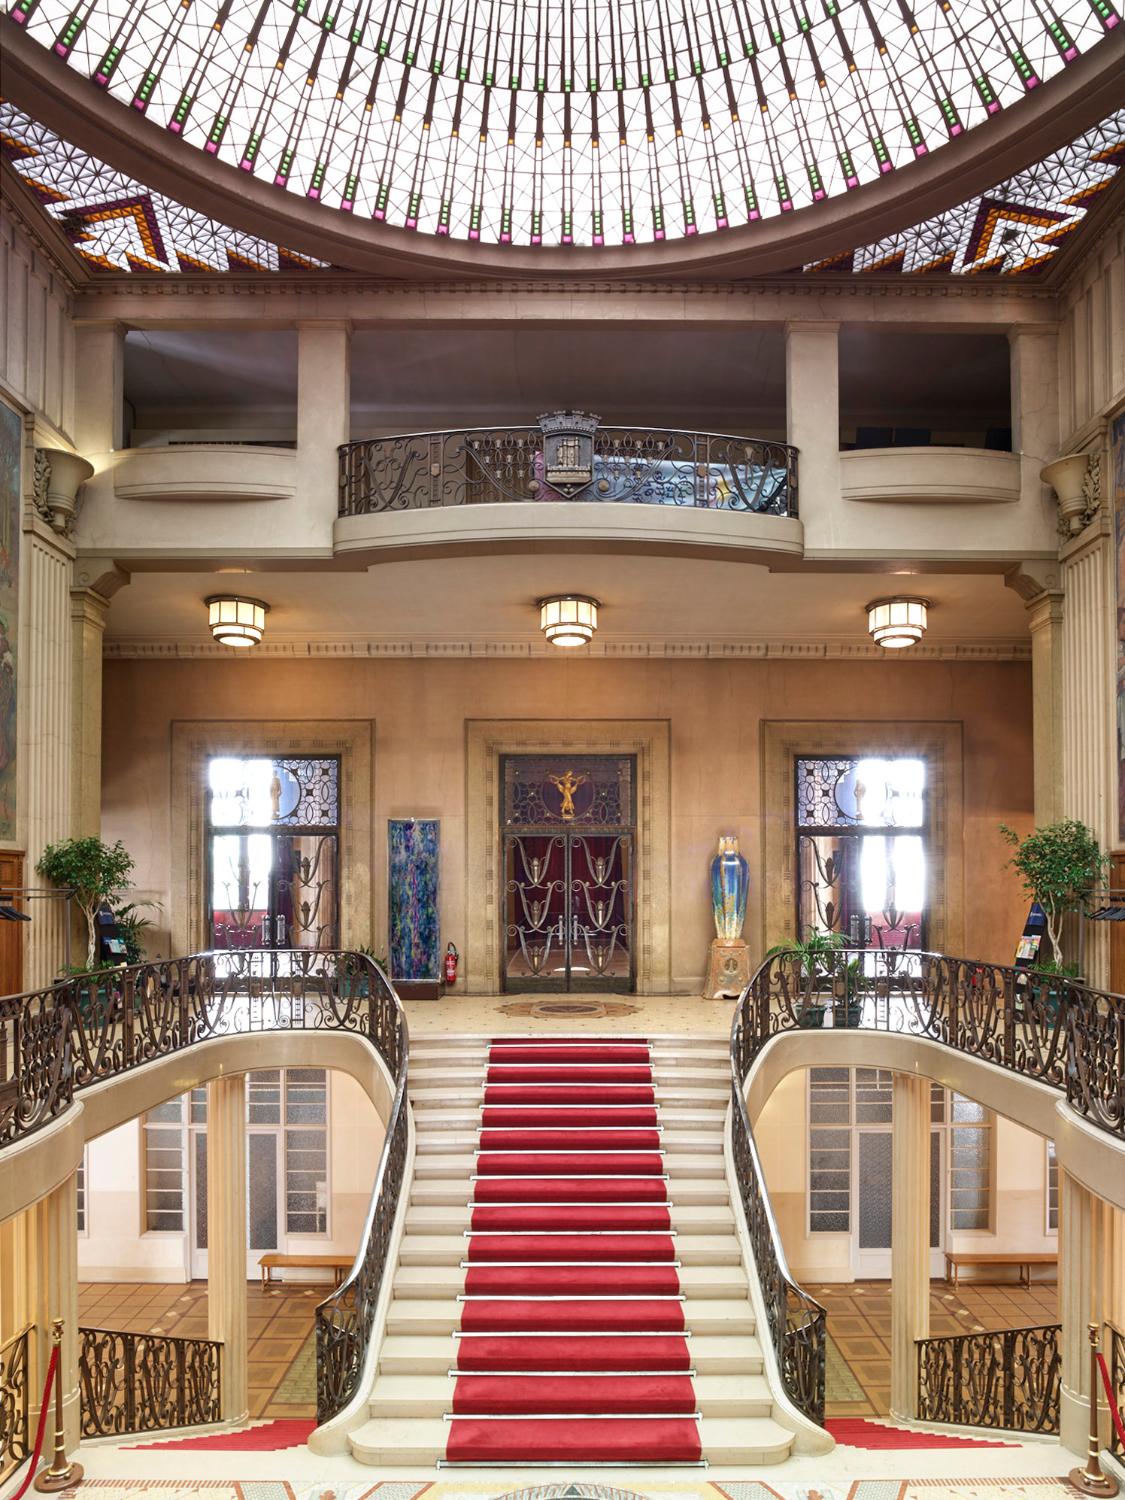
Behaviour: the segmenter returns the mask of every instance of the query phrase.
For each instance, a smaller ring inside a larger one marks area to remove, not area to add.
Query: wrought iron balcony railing
[[[797,515],[797,451],[789,445],[752,437],[641,427],[603,427],[581,414],[555,414],[527,427],[469,429],[389,436],[350,443],[340,447],[340,516],[351,516],[464,505],[574,501],[655,505],[731,511],[783,517]]]
[[[4,1482],[31,1454],[29,1419],[29,1343],[35,1324],[28,1324],[0,1345],[0,1483]]]

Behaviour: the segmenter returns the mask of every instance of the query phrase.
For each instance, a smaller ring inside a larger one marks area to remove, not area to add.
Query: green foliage
[[[95,968],[96,948],[96,913],[102,904],[108,902],[111,906],[127,893],[134,862],[120,841],[110,845],[95,837],[65,840],[46,846],[36,866],[38,873],[55,884],[71,891],[74,899],[86,917],[88,933],[87,969]]]
[[[1021,840],[1016,832],[1004,823],[1000,825],[1002,835],[1015,851],[1008,865],[1019,873],[1026,893],[1043,908],[1055,963],[1062,963],[1061,928],[1063,918],[1069,912],[1083,909],[1088,894],[1100,883],[1109,859],[1102,853],[1095,835],[1084,823],[1072,819],[1058,822],[1036,830]]]
[[[144,933],[152,926],[151,920],[140,914],[144,909],[160,910],[160,903],[152,901],[129,902],[114,909],[119,934],[125,946],[125,963],[131,965],[143,963],[146,958]]]
[[[809,977],[834,972],[837,966],[834,960],[836,954],[847,946],[847,940],[842,934],[813,932],[804,940],[794,939],[772,946],[765,954],[766,958],[777,956],[790,957],[797,961],[802,972]]]

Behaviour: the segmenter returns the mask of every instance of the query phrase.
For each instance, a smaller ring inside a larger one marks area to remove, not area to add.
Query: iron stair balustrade
[[[1043,1434],[1058,1434],[1060,1427],[1060,1354],[1061,1324],[1002,1329],[918,1340],[918,1421]]]
[[[671,429],[597,426],[589,481],[565,494],[546,482],[543,466],[544,433],[538,426],[464,429],[392,435],[352,442],[339,446],[339,515],[343,517],[489,503],[580,502],[625,503],[720,510],[784,517],[797,516],[797,450],[789,444],[755,437]]]
[[[764,960],[736,1004],[731,1033],[732,1096],[731,1149],[768,1318],[770,1334],[787,1395],[809,1418],[824,1425],[825,1311],[789,1274],[745,1104],[745,1084],[754,1060],[773,1037],[801,1029],[874,1030],[934,1041],[1058,1089],[1076,1112],[1105,1132],[1125,1140],[1125,998],[1051,976],[922,951],[899,949],[841,949],[811,958],[781,953]],[[1021,1359],[1035,1363],[1022,1378],[1027,1389],[1049,1390],[1051,1381],[1052,1340],[1046,1336],[1023,1345]],[[1000,1403],[1015,1400],[998,1385]]]
[[[28,1323],[0,1344],[0,1484],[7,1480],[32,1453],[29,1419],[30,1338],[35,1328],[35,1323]]]
[[[405,1016],[390,980],[369,956],[344,950],[220,950],[89,974],[0,1001],[0,1150],[31,1135],[67,1110],[81,1090],[209,1040],[266,1032],[323,1031],[356,1035],[374,1048],[389,1070],[396,1089],[361,1244],[350,1275],[316,1310],[318,1421],[322,1423],[344,1408],[357,1393],[385,1272],[387,1252],[405,1171],[408,1137],[406,1089],[409,1038]]]
[[[152,1432],[221,1422],[221,1399],[222,1342],[214,1340],[79,1327],[80,1430],[84,1439]]]

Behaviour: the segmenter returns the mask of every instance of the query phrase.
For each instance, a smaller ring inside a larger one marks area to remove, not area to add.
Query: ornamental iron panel
[[[0,1346],[0,1482],[2,1482],[31,1455],[29,1420],[29,1346],[34,1324],[28,1324]]]
[[[504,973],[506,989],[630,989],[632,980],[632,836],[624,833],[546,833],[506,834],[504,841],[505,876]]]
[[[629,830],[634,824],[633,789],[635,765],[633,757],[565,755],[503,757],[503,825],[509,829],[599,828]]]
[[[1014,1328],[918,1341],[918,1417],[919,1421],[1057,1435],[1060,1422],[1060,1324],[1034,1327]]]
[[[790,445],[760,438],[669,429],[601,426],[596,418],[578,411],[544,414],[538,425],[469,429],[386,436],[349,443],[339,447],[339,515],[350,516],[464,505],[511,503],[592,502],[645,504],[790,516],[797,515],[797,451]]]
[[[89,1438],[164,1430],[221,1422],[221,1382],[222,1344],[217,1341],[79,1327],[79,1374],[82,1437]]]

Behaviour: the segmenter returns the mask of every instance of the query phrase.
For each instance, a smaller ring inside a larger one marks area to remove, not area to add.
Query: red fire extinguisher
[[[451,986],[456,983],[459,954],[455,945],[451,940],[447,945],[444,963],[444,976],[446,985]]]

